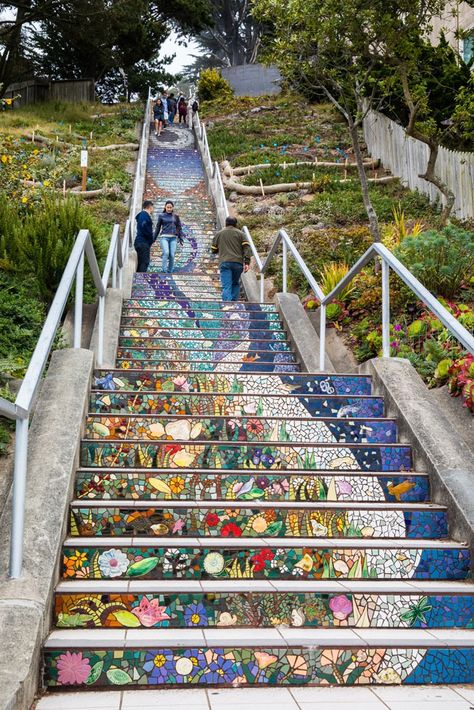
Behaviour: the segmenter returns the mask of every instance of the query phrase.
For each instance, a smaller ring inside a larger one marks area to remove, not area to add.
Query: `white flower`
[[[126,572],[130,563],[125,553],[118,549],[110,549],[101,554],[98,559],[98,563],[102,574],[106,577],[117,577]]]
[[[193,663],[190,658],[182,657],[177,660],[176,665],[176,671],[179,675],[183,676],[187,676],[192,672],[193,668]]]
[[[220,553],[216,552],[208,553],[204,559],[203,565],[205,570],[208,574],[216,575],[220,573],[224,568],[225,563],[224,558]]]

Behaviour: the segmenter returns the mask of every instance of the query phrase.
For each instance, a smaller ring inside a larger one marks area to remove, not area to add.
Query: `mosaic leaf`
[[[116,667],[111,667],[106,673],[108,679],[112,684],[117,685],[125,685],[133,682],[131,676],[126,672]]]
[[[127,576],[134,577],[141,576],[145,575],[156,567],[159,561],[159,557],[148,557],[150,558],[143,559],[130,565],[127,571]]]
[[[99,678],[102,672],[104,664],[104,661],[101,660],[94,664],[91,669],[90,673],[86,681],[86,685],[91,685],[95,683]]]
[[[116,611],[113,615],[120,624],[122,626],[129,628],[136,628],[141,626],[140,621],[136,615],[128,611],[124,610],[125,611]]]

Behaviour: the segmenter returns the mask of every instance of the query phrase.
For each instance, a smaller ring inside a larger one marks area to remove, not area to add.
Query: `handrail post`
[[[77,266],[76,275],[76,285],[74,311],[74,325],[73,348],[81,348],[82,336],[82,323],[83,301],[84,264],[84,252],[83,252]]]
[[[27,467],[28,433],[29,418],[18,419],[16,423],[15,456],[13,486],[13,500],[12,523],[10,547],[10,561],[9,574],[11,578],[15,579],[20,577],[22,568],[24,527],[26,483]]]
[[[390,269],[389,265],[383,257],[381,257],[382,265],[382,347],[383,357],[390,357]]]
[[[283,272],[283,293],[287,293],[287,245],[285,239],[282,240],[283,254],[282,268]]]
[[[116,289],[117,285],[117,277],[118,255],[118,250],[120,246],[120,240],[118,234],[116,244],[114,251],[112,266],[112,288]]]
[[[323,303],[321,303],[320,308],[320,347],[319,368],[322,373],[325,369],[325,352],[326,330],[326,305]]]
[[[264,274],[262,271],[260,274],[260,303],[262,304],[264,301],[265,296],[264,295]]]
[[[101,367],[103,363],[104,335],[105,309],[105,294],[99,297],[99,304],[98,308],[99,324],[98,340],[97,357],[97,363],[98,367]]]

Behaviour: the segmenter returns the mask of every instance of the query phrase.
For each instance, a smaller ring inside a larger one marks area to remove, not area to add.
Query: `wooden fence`
[[[21,107],[31,103],[35,103],[48,100],[57,100],[76,103],[87,101],[93,102],[95,99],[95,82],[91,79],[86,79],[82,80],[70,80],[56,81],[32,80],[11,84],[8,88],[4,98],[11,98],[20,95],[14,102],[14,107]]]
[[[418,176],[426,171],[429,149],[424,143],[407,136],[402,127],[382,114],[374,111],[369,111],[364,121],[364,135],[371,157],[381,160],[382,164],[410,188],[428,196],[432,203],[445,200],[436,187]],[[452,191],[456,197],[452,214],[462,220],[474,219],[474,153],[455,152],[442,147],[439,152],[436,164],[436,173]]]

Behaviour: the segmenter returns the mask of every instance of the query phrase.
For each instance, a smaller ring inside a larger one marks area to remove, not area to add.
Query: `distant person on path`
[[[162,101],[159,97],[153,105],[153,115],[155,130],[155,136],[159,136],[163,128],[164,120],[164,106]]]
[[[137,255],[137,272],[146,272],[150,262],[150,250],[154,241],[152,216],[153,212],[153,202],[149,200],[144,200],[142,211],[136,215],[136,236],[134,245]]]
[[[187,113],[188,109],[187,107],[187,103],[183,96],[181,97],[178,104],[179,123],[186,123]]]
[[[168,120],[170,125],[174,124],[174,119],[176,114],[177,108],[177,102],[174,96],[174,93],[171,93],[168,99]]]
[[[197,114],[199,109],[199,104],[197,100],[195,99],[194,99],[192,104],[191,107],[192,108],[193,116]]]
[[[163,128],[164,130],[166,124],[168,121],[169,114],[168,105],[168,97],[167,92],[164,92],[162,96],[162,100],[164,108],[164,121]]]
[[[173,273],[174,261],[178,240],[181,246],[183,242],[183,234],[181,222],[179,216],[174,213],[174,204],[171,200],[167,200],[165,204],[163,212],[159,215],[154,235],[155,241],[161,231],[162,263],[162,271],[165,273]]]
[[[214,237],[212,244],[211,249],[214,254],[218,254],[219,260],[221,284],[222,288],[222,299],[225,301],[234,301],[238,300],[240,289],[240,279],[242,272],[248,272],[251,256],[250,245],[242,231],[237,228],[237,220],[232,217],[226,217],[226,227],[218,232]]]

